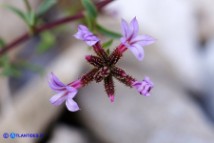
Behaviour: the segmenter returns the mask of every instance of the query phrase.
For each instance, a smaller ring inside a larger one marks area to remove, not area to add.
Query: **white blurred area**
[[[201,89],[202,85],[202,76],[201,63],[203,57],[201,56],[199,51],[200,45],[200,38],[210,38],[211,31],[213,31],[214,29],[211,22],[214,22],[214,17],[211,17],[214,11],[211,5],[213,5],[212,0],[191,0],[187,1],[171,0],[164,0],[160,1],[156,0],[119,0],[110,6],[113,9],[117,9],[119,16],[130,21],[135,15],[139,21],[140,26],[143,33],[147,33],[153,36],[157,39],[156,45],[158,46],[157,50],[163,55],[172,66],[175,73],[176,78],[180,80],[185,86],[196,89]],[[203,18],[198,17],[201,15]],[[199,21],[204,20],[206,21]]]
[[[116,102],[111,105],[104,91],[102,84],[98,85],[94,83],[80,90],[76,99],[81,109],[78,113],[69,113],[63,106],[57,107],[51,106],[48,100],[53,93],[49,88],[47,82],[47,74],[52,70],[63,82],[67,83],[79,77],[92,68],[83,60],[88,51],[84,43],[77,41],[73,38],[73,33],[69,33],[63,37],[68,40],[57,39],[60,43],[57,48],[63,48],[45,69],[45,75],[33,77],[25,86],[19,89],[16,93],[12,93],[8,77],[0,77],[0,142],[29,143],[40,142],[40,140],[31,139],[11,140],[6,140],[1,137],[4,132],[36,132],[43,133],[47,137],[41,143],[54,143],[58,142],[69,143],[149,143],[214,143],[214,137],[214,38],[214,0],[116,0],[105,9],[106,14],[100,15],[99,22],[113,30],[119,31],[121,17],[129,22],[135,15],[139,22],[141,33],[150,35],[157,39],[156,43],[150,46],[144,47],[145,53],[145,57],[142,62],[138,62],[129,50],[121,60],[118,66],[124,68],[129,73],[140,80],[146,75],[150,77],[155,85],[150,97],[145,97],[141,96],[134,90],[126,87],[116,82]],[[23,22],[12,14],[0,8],[0,37],[4,38],[9,42],[26,31],[26,28]],[[16,50],[10,52],[9,55],[12,60],[16,60],[17,56],[27,44],[23,44]],[[11,3],[23,9],[21,1],[7,0],[0,0],[0,3]],[[31,0],[31,4],[36,8],[41,0]],[[64,0],[57,3],[72,3],[73,1]],[[77,25],[72,25],[70,31],[74,32]]]

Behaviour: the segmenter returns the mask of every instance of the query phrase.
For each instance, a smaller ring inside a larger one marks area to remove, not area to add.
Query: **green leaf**
[[[92,0],[81,0],[84,7],[85,8],[88,15],[89,16],[91,17],[89,18],[96,18],[97,16],[97,11],[96,6],[90,1]]]
[[[17,15],[19,17],[31,28],[34,26],[35,26],[36,22],[36,16],[34,12],[32,11],[25,13],[19,9],[15,7],[9,5],[5,5],[3,6]]]
[[[8,57],[5,55],[4,55],[0,57],[0,67],[3,67],[8,60]]]
[[[88,28],[92,31],[93,31],[95,23],[95,20],[90,18],[90,15],[89,17],[87,13],[85,16],[85,17]]]
[[[6,45],[3,39],[0,38],[0,48],[4,47]]]
[[[17,8],[9,5],[4,5],[2,6],[9,10],[13,12],[14,13],[19,17],[27,24],[28,24],[28,20],[26,14],[24,12]]]
[[[110,39],[110,40],[104,43],[103,43],[102,47],[105,49],[107,49],[112,45],[113,41],[113,39]]]
[[[95,26],[96,26],[96,22],[97,12],[96,6],[90,1],[92,0],[81,0],[82,3],[86,11],[85,12],[85,16],[87,24],[87,25],[91,31],[93,31]]]
[[[28,23],[29,26],[34,26],[36,23],[36,16],[34,12],[30,12],[26,14],[26,16]]]
[[[106,52],[109,56],[110,54],[110,49],[107,49]]]
[[[2,72],[2,75],[7,76],[19,77],[21,74],[21,72],[15,65],[9,64],[6,66],[5,66]]]
[[[17,67],[15,64],[11,64],[7,55],[4,55],[0,57],[0,67],[2,67],[1,73],[0,74],[6,76],[13,76],[15,77],[20,76],[21,72]]]
[[[122,37],[120,36],[122,35],[116,32],[111,31],[105,28],[98,24],[97,23],[96,27],[98,31],[99,32],[104,35],[110,37],[114,39]]]
[[[43,53],[50,49],[50,48],[54,46],[56,38],[55,37],[51,32],[45,31],[47,32],[43,32],[41,35],[41,40],[38,46],[37,51],[39,53]]]
[[[45,14],[51,7],[57,3],[57,0],[43,0],[43,1],[40,5],[38,9],[37,14],[39,16]]]

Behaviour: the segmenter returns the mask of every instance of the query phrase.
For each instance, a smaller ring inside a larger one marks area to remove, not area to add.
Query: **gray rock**
[[[203,92],[204,94],[200,97],[204,103],[205,108],[208,112],[213,121],[214,121],[214,88],[213,89],[214,81],[214,55],[214,38],[213,38],[209,40],[208,41],[206,45],[203,57],[203,61],[201,63],[201,68],[204,73],[203,76],[204,81],[203,82]]]
[[[59,142],[66,143],[88,143],[87,137],[86,136],[83,131],[80,130],[76,128],[69,127],[65,125],[59,125],[55,127],[54,130],[53,134],[53,138],[52,138],[47,142],[50,143],[61,143]]]
[[[173,76],[184,86],[195,90],[199,90],[201,86],[201,80],[200,69],[199,61],[197,53],[197,34],[198,26],[197,28],[196,14],[197,12],[195,7],[195,3],[191,1],[167,0],[158,1],[156,0],[125,0],[121,1],[117,1],[109,7],[118,10],[119,18],[123,18],[130,21],[135,15],[139,22],[140,27],[143,33],[151,35],[157,39],[156,43],[158,46],[157,50],[171,63],[172,68],[176,74]]]

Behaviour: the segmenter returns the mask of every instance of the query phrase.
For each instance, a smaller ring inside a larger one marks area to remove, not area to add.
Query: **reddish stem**
[[[84,17],[83,11],[73,16],[69,16],[62,19],[60,19],[54,22],[43,25],[41,27],[35,28],[34,32],[36,33],[34,34],[38,34],[47,30],[49,30],[56,27],[67,23],[75,20],[80,19]],[[0,50],[0,56],[12,49],[16,47],[18,45],[26,41],[31,38],[32,34],[31,36],[27,31],[26,33],[16,39],[4,47]],[[108,4],[112,2],[113,1],[115,0],[105,0],[103,1],[102,1],[96,4],[97,9],[100,10]]]
[[[120,44],[117,48],[120,53],[123,54],[127,49],[127,48],[124,44]]]

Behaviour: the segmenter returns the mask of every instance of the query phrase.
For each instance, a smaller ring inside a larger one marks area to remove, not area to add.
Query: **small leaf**
[[[107,49],[112,45],[113,41],[113,39],[110,39],[110,40],[104,43],[103,43],[102,47],[105,49]]]
[[[4,55],[0,57],[0,67],[2,67],[1,73],[0,74],[6,76],[12,76],[16,77],[20,75],[21,74],[20,70],[16,67],[16,65],[10,63],[9,59],[7,55]]]
[[[111,31],[105,28],[98,24],[97,23],[96,27],[99,32],[104,35],[110,37],[114,39],[122,37],[121,36],[121,34]]]
[[[89,30],[93,31],[95,23],[95,19],[91,19],[90,16],[89,17],[87,13],[85,16],[85,17],[87,25],[87,26],[89,29]]]
[[[15,65],[11,64],[7,64],[9,65],[5,66],[2,72],[2,75],[7,76],[19,77],[21,74],[20,68],[19,70]]]
[[[87,15],[91,17],[89,18],[94,18],[94,20],[97,16],[97,10],[95,6],[91,1],[92,0],[81,0],[83,5],[86,10],[86,12],[89,14]]]
[[[26,13],[25,13],[19,9],[15,7],[8,5],[4,5],[4,7],[16,14],[18,16],[31,28],[34,26],[35,26],[36,22],[36,16],[34,12],[33,11]]]
[[[4,47],[6,45],[3,39],[0,38],[0,48]]]
[[[38,9],[37,14],[39,16],[45,14],[51,7],[57,3],[57,0],[43,0],[43,1],[40,5]]]
[[[4,5],[2,6],[16,14],[18,16],[27,24],[28,24],[28,20],[26,14],[24,12],[17,8],[9,5]]]
[[[8,60],[8,57],[6,55],[2,55],[0,58],[0,67],[3,67]]]
[[[56,38],[55,37],[51,32],[46,32],[48,31],[44,32],[41,34],[41,40],[38,46],[37,51],[39,53],[43,53],[50,49],[50,48],[54,46]]]
[[[109,56],[110,54],[110,49],[107,49],[106,52]]]
[[[81,0],[84,7],[86,11],[85,12],[85,16],[87,24],[87,25],[91,31],[93,31],[95,26],[96,26],[96,22],[97,12],[96,6],[90,1],[92,0]]]
[[[34,26],[36,22],[36,16],[34,12],[30,12],[26,14],[26,16],[28,23],[29,26]]]

